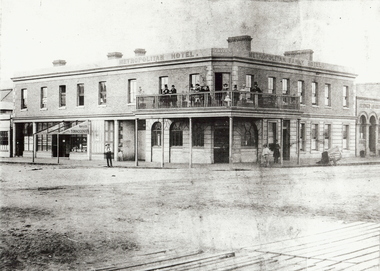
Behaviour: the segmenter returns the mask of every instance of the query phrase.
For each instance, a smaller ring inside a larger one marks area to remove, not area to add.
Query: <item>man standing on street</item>
[[[105,149],[107,163],[107,167],[112,167],[112,153],[110,147],[110,145],[108,144],[106,144],[106,151]]]

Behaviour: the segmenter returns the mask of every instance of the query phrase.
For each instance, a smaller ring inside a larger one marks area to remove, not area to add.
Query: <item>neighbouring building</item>
[[[356,147],[357,145],[356,154],[358,156],[380,156],[380,136],[379,138],[380,130],[380,83],[365,83],[361,84],[356,84],[356,96],[357,118],[357,123],[356,121],[357,128]]]
[[[5,88],[0,90],[0,148],[0,157],[10,157],[13,155],[12,142],[12,115],[14,106],[13,99],[13,93],[11,88]]]
[[[22,146],[21,155],[41,157],[68,157],[72,159],[103,159],[104,144],[110,144],[117,159],[166,163],[220,163],[259,162],[263,143],[272,146],[277,140],[281,147],[282,160],[320,158],[323,151],[337,145],[342,149],[345,156],[355,156],[355,128],[356,122],[353,81],[356,76],[350,68],[313,61],[313,50],[286,51],[284,56],[251,51],[251,36],[228,37],[228,47],[192,50],[155,55],[146,55],[145,49],[135,49],[135,57],[125,58],[118,52],[108,53],[108,61],[80,67],[70,67],[62,60],[53,61],[54,67],[41,71],[20,73],[13,78],[15,94],[14,143]]]

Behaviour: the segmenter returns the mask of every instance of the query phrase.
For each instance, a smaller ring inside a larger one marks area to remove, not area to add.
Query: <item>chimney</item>
[[[66,65],[66,61],[64,60],[55,60],[52,62],[54,67],[61,66],[65,66]]]
[[[135,56],[145,56],[146,52],[146,50],[141,48],[137,48],[136,50],[135,48],[134,54],[135,52]]]
[[[238,51],[251,51],[251,40],[252,40],[251,36],[247,35],[242,35],[244,36],[240,36],[230,37],[227,39],[228,43],[228,48],[231,49]]]
[[[284,56],[295,58],[305,59],[311,61],[313,61],[313,50],[309,49],[305,49],[307,50],[300,50],[290,51],[286,51],[284,54]]]
[[[122,58],[123,54],[119,52],[111,52],[107,54],[108,59],[110,60],[114,59],[118,59]]]

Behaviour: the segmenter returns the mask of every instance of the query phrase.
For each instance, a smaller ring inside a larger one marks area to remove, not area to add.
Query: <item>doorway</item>
[[[214,132],[214,163],[228,163],[229,161],[229,129],[224,127],[215,127]]]
[[[68,135],[60,135],[59,138],[59,157],[69,157],[70,151],[70,145],[71,147],[70,140],[70,136]],[[53,157],[57,157],[58,147],[57,140],[57,136],[58,135],[54,134],[52,136],[52,155]]]
[[[283,155],[283,160],[290,160],[290,120],[284,120],[283,123],[283,129],[282,133],[283,141]]]

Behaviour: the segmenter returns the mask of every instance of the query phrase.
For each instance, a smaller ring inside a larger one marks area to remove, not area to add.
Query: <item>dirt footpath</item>
[[[336,227],[346,222],[359,221],[380,222],[380,167],[376,166],[275,169],[262,169],[255,171],[210,171],[206,169],[172,169],[76,168],[51,166],[13,165],[1,164],[1,249],[0,268],[6,270],[88,270],[92,265],[126,261],[140,254],[165,249],[223,251],[270,242],[275,240],[292,238]]]

